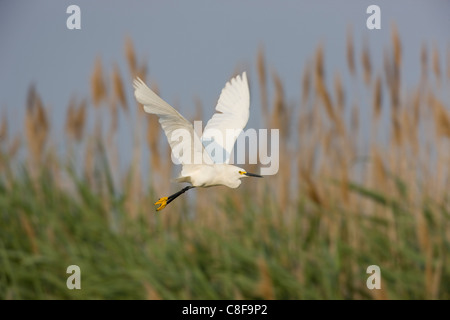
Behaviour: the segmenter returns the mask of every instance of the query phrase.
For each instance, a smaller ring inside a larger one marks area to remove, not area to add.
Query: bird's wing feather
[[[166,135],[174,157],[184,165],[187,164],[199,163],[212,164],[212,160],[204,149],[200,139],[195,132],[192,124],[188,121],[178,112],[171,106],[156,94],[139,78],[134,80],[135,96],[138,102],[144,105],[144,109],[147,113],[156,114],[159,118],[159,122]]]
[[[248,121],[249,115],[250,98],[249,89],[246,73],[244,72],[241,76],[237,76],[229,81],[222,90],[216,108],[216,112],[208,122],[205,128],[202,137],[203,144],[213,143],[213,147],[207,147],[208,150],[213,150],[217,147],[221,147],[225,153],[220,156],[210,154],[211,158],[217,163],[224,162],[229,164],[231,152],[237,138]]]

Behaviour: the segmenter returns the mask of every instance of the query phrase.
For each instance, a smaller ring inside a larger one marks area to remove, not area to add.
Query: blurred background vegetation
[[[156,213],[152,202],[181,188],[169,181],[177,172],[170,160],[170,151],[156,117],[145,114],[137,103],[126,99],[133,77],[140,76],[158,90],[135,51],[131,38],[125,39],[124,51],[129,73],[121,74],[116,64],[105,66],[101,58],[97,58],[91,77],[91,96],[73,98],[68,104],[64,135],[53,130],[45,100],[32,85],[29,89],[26,114],[19,134],[11,136],[6,115],[2,114],[0,128],[0,299],[450,299],[450,174],[450,118],[448,88],[450,81],[450,57],[440,57],[437,50],[424,45],[417,65],[421,72],[415,87],[405,87],[401,79],[402,47],[399,34],[393,27],[391,44],[385,50],[383,69],[374,70],[367,46],[357,53],[354,48],[352,34],[348,33],[346,71],[351,74],[353,83],[343,83],[340,73],[328,71],[325,62],[326,44],[319,46],[305,64],[300,89],[301,101],[287,103],[283,91],[283,80],[266,64],[263,49],[254,57],[258,78],[250,79],[254,95],[260,95],[261,105],[251,105],[251,116],[260,113],[266,128],[280,129],[280,168],[278,174],[258,181],[246,180],[237,191],[221,187],[195,191],[174,201],[163,211]],[[130,161],[123,162],[117,131],[118,117],[125,117],[127,125],[132,132]],[[366,288],[367,266],[380,265],[382,278],[380,291]],[[66,268],[73,263],[81,268],[81,290],[68,290]],[[192,119],[203,119],[203,106],[200,101]],[[247,165],[249,172],[258,172],[258,165]],[[357,83],[363,83],[365,92],[355,90]],[[369,120],[361,121],[362,112],[369,114]],[[205,106],[204,110],[210,115],[214,106]],[[268,91],[275,92],[270,100]]]

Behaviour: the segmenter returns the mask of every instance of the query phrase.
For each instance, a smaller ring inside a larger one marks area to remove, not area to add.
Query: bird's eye
[[[238,173],[242,175],[246,173],[243,171],[239,171],[240,172]]]

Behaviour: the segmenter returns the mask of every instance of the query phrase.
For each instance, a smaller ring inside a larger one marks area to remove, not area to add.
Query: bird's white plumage
[[[195,187],[207,187],[219,185],[223,185],[236,189],[241,183],[240,179],[246,176],[261,176],[247,173],[241,168],[228,164],[231,152],[238,136],[247,123],[249,116],[250,97],[246,72],[232,79],[226,84],[220,95],[216,108],[216,112],[208,122],[202,136],[203,141],[212,141],[226,152],[226,159],[222,159],[215,164],[203,146],[201,141],[195,132],[192,124],[172,107],[157,95],[139,78],[134,81],[135,95],[138,102],[144,105],[144,111],[159,116],[159,121],[166,135],[174,156],[183,164],[182,171],[176,181],[190,183]],[[159,200],[156,204],[161,204],[159,210],[165,207],[170,200],[166,197]],[[178,139],[177,130],[182,131],[188,135],[188,139]],[[184,150],[192,155],[187,158],[175,151]]]
[[[224,153],[223,157],[216,157],[210,155],[216,163],[229,163],[231,153],[237,138],[247,123],[249,118],[250,95],[246,72],[241,75],[236,77],[227,82],[220,95],[216,108],[216,112],[208,122],[201,138],[203,142],[209,141],[219,147],[223,148]]]
[[[144,110],[148,113],[154,114],[159,117],[159,121],[165,133],[174,156],[182,164],[193,164],[195,159],[199,159],[202,163],[209,164],[213,164],[213,162],[203,147],[200,139],[195,132],[192,124],[171,106],[156,94],[139,78],[134,81],[135,95],[138,102],[144,105]],[[189,157],[183,151],[191,152]],[[184,139],[180,139],[180,133],[183,134]],[[182,133],[187,133],[187,137]]]

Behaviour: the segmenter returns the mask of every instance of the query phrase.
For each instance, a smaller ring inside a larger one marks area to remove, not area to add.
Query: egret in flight
[[[135,96],[138,102],[144,106],[144,110],[148,113],[157,115],[170,145],[173,155],[182,165],[181,175],[174,181],[191,183],[190,185],[167,197],[160,198],[154,205],[159,205],[157,211],[162,209],[179,196],[192,188],[199,187],[226,186],[230,188],[237,188],[241,183],[241,177],[263,177],[256,174],[248,173],[242,168],[229,164],[231,152],[238,136],[247,123],[249,116],[250,96],[246,72],[237,76],[229,81],[222,90],[216,108],[216,112],[208,122],[200,139],[194,130],[193,125],[171,106],[154,93],[139,77],[134,80]],[[202,142],[208,141],[213,143],[225,152],[225,157],[221,159],[211,155],[204,148]]]

